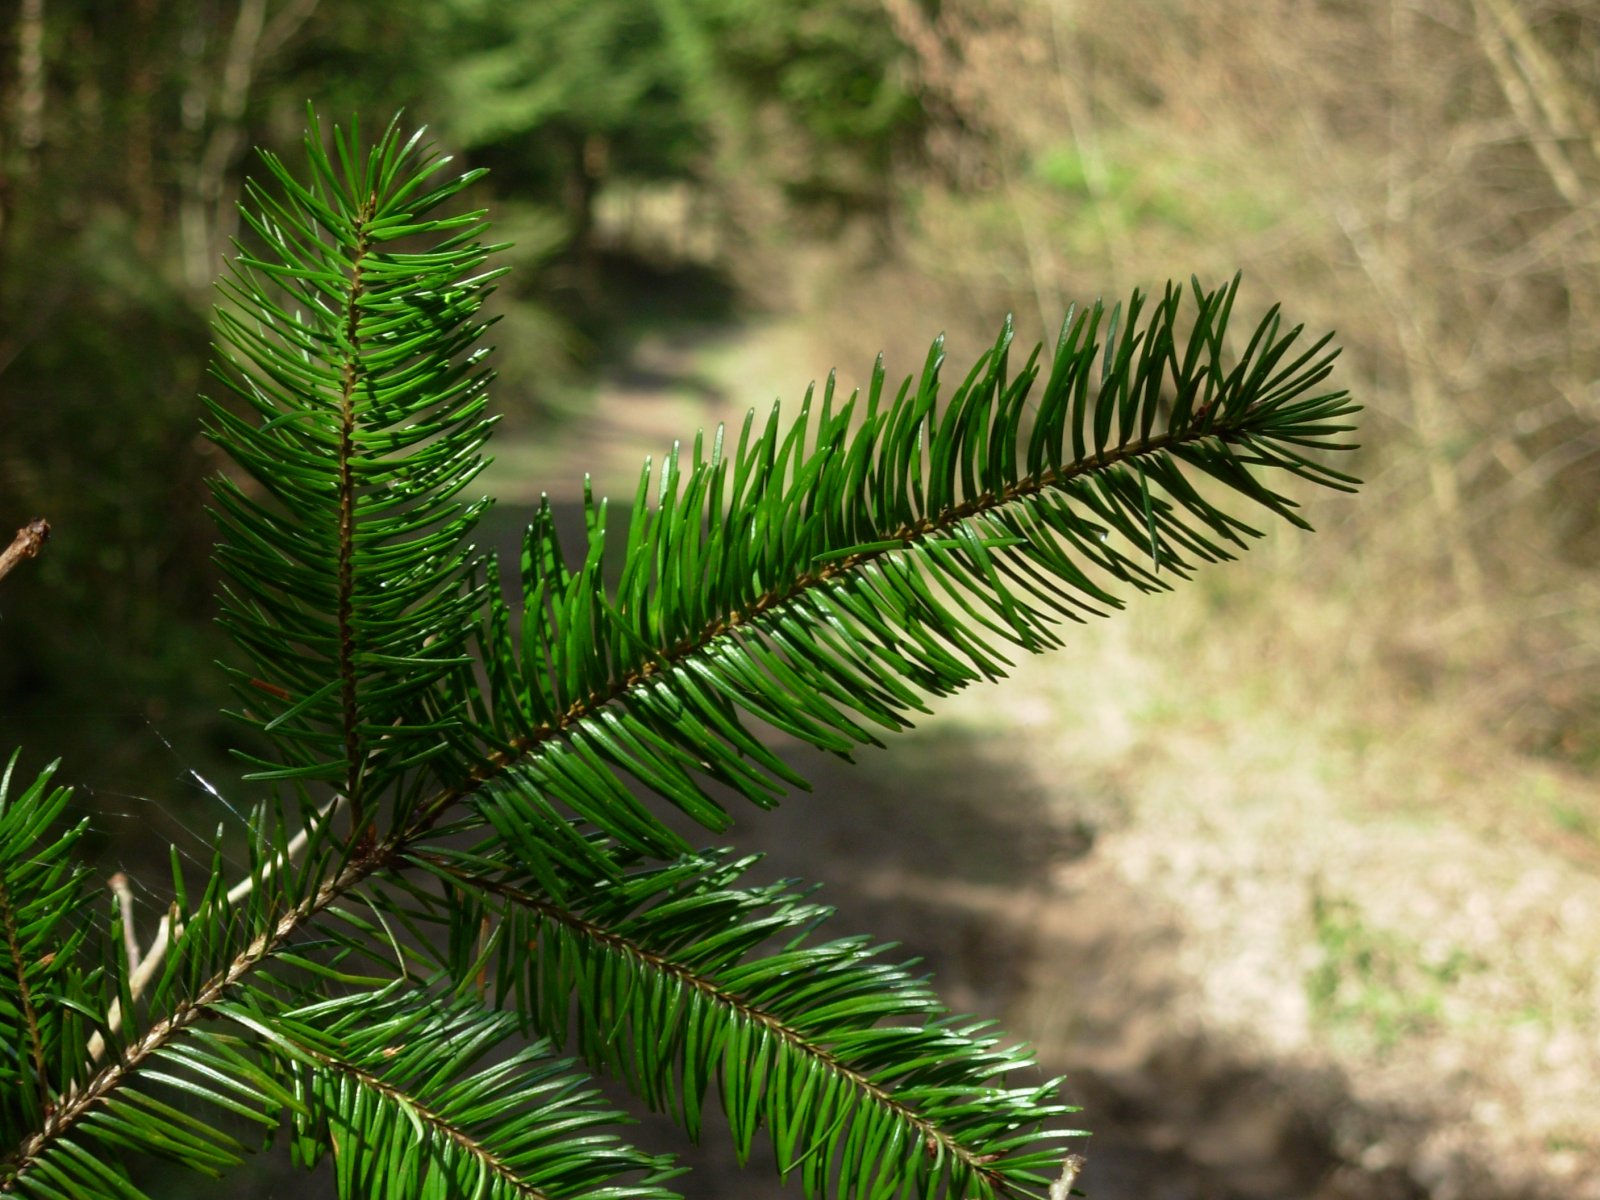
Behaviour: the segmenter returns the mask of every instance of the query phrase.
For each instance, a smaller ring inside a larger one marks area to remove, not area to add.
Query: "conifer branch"
[[[41,1093],[49,1086],[44,1048],[31,988],[26,977],[27,960],[18,933],[16,913],[4,875],[0,872],[0,933],[4,936],[17,990],[16,995],[22,1014],[28,1040],[27,1050],[31,1060],[32,1072],[29,1090]]]
[[[404,1110],[408,1118],[447,1140],[456,1148],[470,1155],[490,1174],[526,1200],[553,1200],[550,1194],[528,1184],[486,1145],[457,1124],[446,1119],[416,1097],[352,1063],[312,1048],[299,1048],[325,1069]]]
[[[738,1017],[769,1032],[774,1038],[834,1076],[843,1079],[874,1103],[911,1127],[931,1153],[949,1154],[998,1188],[1006,1185],[1005,1177],[991,1168],[988,1161],[864,1074],[790,1024],[701,973],[622,934],[580,916],[570,908],[501,881],[472,876],[441,856],[423,854],[417,856],[460,884],[499,896],[532,914],[536,914],[575,933],[596,946],[608,948],[649,971],[660,974]]]
[[[282,950],[305,925],[383,864],[378,858],[366,858],[353,862],[306,900],[280,917],[271,929],[254,939],[248,948],[161,1019],[153,1023],[135,1042],[123,1048],[118,1060],[107,1065],[63,1098],[37,1131],[25,1139],[11,1157],[12,1173],[0,1186],[0,1192],[16,1191],[16,1182],[25,1175],[54,1142],[62,1138],[156,1054],[211,1013],[215,1005],[261,964]]]
[[[160,969],[170,947],[182,931],[172,911],[162,918],[148,948],[140,952],[132,920],[131,892],[127,888],[126,877],[118,873],[111,882],[122,907],[128,966],[128,997],[134,1001],[139,1000]],[[281,855],[264,866],[259,877],[247,877],[234,885],[225,893],[228,907],[236,906],[251,896],[258,885],[293,863],[304,850],[311,836],[343,806],[346,798],[339,796],[318,810],[315,819],[296,833],[284,847]],[[90,1062],[98,1062],[105,1054],[107,1033],[114,1036],[120,1031],[123,1020],[122,998],[112,1000],[107,1014],[105,1031],[97,1030],[89,1040],[87,1051]]]
[[[220,849],[195,903],[175,865],[172,904],[141,954],[126,880],[113,880],[126,944],[69,914],[93,885],[46,829],[67,801],[38,784],[14,807],[0,794],[0,1026],[17,1053],[0,1057],[1,1193],[142,1196],[110,1146],[166,1156],[208,1173],[237,1165],[248,1146],[160,1098],[169,1090],[272,1130],[289,1114],[302,1162],[333,1153],[344,1193],[620,1194],[618,1172],[649,1176],[626,1194],[663,1200],[671,1165],[584,1130],[613,1121],[538,1043],[475,1072],[474,1063],[529,1021],[553,1034],[576,1015],[581,1052],[696,1132],[713,1068],[741,1157],[760,1127],[811,1198],[1064,1196],[1082,1160],[1062,1153],[1060,1081],[1018,1088],[1002,1081],[1033,1063],[1027,1050],[946,1011],[928,988],[861,938],[806,942],[824,911],[792,893],[738,883],[745,864],[689,847],[636,793],[653,792],[711,829],[728,822],[714,783],[764,805],[800,778],[746,724],[753,718],[843,754],[960,686],[1005,674],[1008,651],[1057,645],[1062,624],[1123,604],[1118,587],[1158,591],[1258,534],[1205,490],[1306,523],[1257,468],[1347,491],[1355,482],[1318,459],[1349,448],[1346,393],[1313,391],[1332,369],[1326,337],[1296,356],[1274,308],[1231,366],[1222,351],[1238,283],[1206,293],[1187,333],[1178,325],[1185,289],[1172,285],[1140,327],[1142,298],[1068,318],[1053,354],[1010,373],[1010,324],[953,393],[941,396],[942,340],[918,379],[888,393],[880,361],[864,404],[808,395],[792,428],[747,421],[731,456],[722,437],[640,481],[619,581],[607,582],[605,506],[585,497],[587,552],[577,567],[564,556],[547,503],[524,540],[520,614],[469,537],[483,505],[456,499],[479,470],[489,426],[479,307],[493,280],[482,212],[437,216],[478,174],[427,183],[448,162],[390,127],[367,152],[336,128],[331,152],[312,122],[309,183],[265,155],[276,189],[250,185],[244,219],[257,238],[224,279],[208,432],[259,485],[215,481],[226,625],[247,659],[232,675],[247,720],[273,748],[252,777],[280,783],[275,819],[252,824],[249,877],[229,887]],[[0,557],[0,576],[37,550],[49,528],[36,521]],[[338,805],[351,807],[350,837],[332,836]],[[31,894],[68,898],[40,919]]]
[[[1163,433],[1047,471],[994,492],[983,492],[929,517],[888,531],[878,548],[852,553],[831,560],[713,619],[698,633],[654,653],[649,660],[569,705],[556,719],[506,740],[506,744],[485,754],[463,783],[441,789],[419,807],[403,841],[421,838],[457,804],[517,764],[651,680],[683,668],[687,661],[706,652],[720,638],[734,636],[760,618],[888,556],[943,538],[967,520],[1065,486],[1071,482],[1184,445],[1212,441],[1227,443],[1241,436],[1240,422],[1208,421],[1204,412],[1186,434]],[[1151,558],[1159,564],[1158,551]]]

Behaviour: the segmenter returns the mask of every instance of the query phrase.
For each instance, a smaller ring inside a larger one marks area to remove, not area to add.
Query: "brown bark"
[[[10,573],[22,560],[36,557],[50,534],[50,527],[44,519],[34,519],[18,530],[12,542],[4,551],[0,551],[0,579]]]

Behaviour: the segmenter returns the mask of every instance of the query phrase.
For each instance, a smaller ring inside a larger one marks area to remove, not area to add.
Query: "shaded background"
[[[245,809],[221,706],[203,478],[222,466],[196,432],[210,304],[252,145],[295,157],[308,99],[325,118],[427,122],[441,145],[494,172],[482,189],[516,270],[499,295],[495,537],[510,537],[541,488],[570,503],[588,469],[605,491],[630,495],[640,456],[804,386],[836,363],[850,385],[886,350],[891,373],[913,371],[941,328],[960,364],[1014,311],[1025,342],[1052,334],[1066,304],[1197,274],[1209,284],[1244,269],[1247,317],[1273,304],[1347,346],[1339,378],[1365,403],[1360,499],[1309,497],[1316,538],[1278,532],[1253,556],[1102,626],[1005,686],[969,695],[856,773],[795,751],[820,787],[740,835],[775,851],[773,869],[827,880],[844,927],[880,930],[930,958],[952,1002],[1000,1016],[1071,1077],[1097,1135],[1083,1184],[1100,1197],[1600,1197],[1600,801],[1593,783],[1600,736],[1600,6],[1500,0],[1172,0],[1114,7],[1057,0],[540,0],[395,0],[380,6],[299,0],[9,0],[0,10],[0,524],[47,516],[57,536],[0,591],[0,739],[81,784],[107,863],[135,868],[238,817],[200,787],[196,772]],[[704,1185],[701,1195],[757,1195],[753,1179]]]

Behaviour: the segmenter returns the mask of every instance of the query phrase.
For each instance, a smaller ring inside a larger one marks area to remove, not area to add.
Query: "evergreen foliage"
[[[1235,363],[1224,348],[1237,288],[1181,290],[1069,316],[1054,350],[1013,362],[1010,327],[947,394],[937,341],[919,377],[892,388],[881,362],[864,397],[809,393],[792,424],[749,417],[731,446],[720,430],[641,475],[616,584],[608,584],[607,504],[586,497],[587,544],[569,561],[545,504],[525,535],[519,598],[502,595],[496,563],[469,541],[484,503],[464,501],[489,431],[479,305],[495,279],[484,216],[457,203],[473,179],[392,126],[367,149],[353,130],[325,140],[313,122],[303,179],[269,154],[246,217],[256,236],[225,280],[208,428],[242,471],[214,485],[239,717],[276,749],[253,767],[271,797],[254,810],[247,877],[230,882],[220,849],[197,890],[174,857],[171,908],[143,957],[119,914],[102,920],[60,787],[0,785],[0,1193],[37,1197],[142,1197],[137,1163],[149,1155],[219,1176],[286,1127],[297,1162],[332,1158],[341,1196],[669,1197],[675,1166],[620,1141],[585,1072],[611,1075],[697,1136],[713,1086],[742,1157],[765,1129],[779,1170],[817,1198],[1040,1196],[1061,1173],[1073,1133],[1056,1084],[1029,1077],[1030,1056],[981,1022],[949,1015],[919,976],[869,939],[818,934],[828,914],[801,889],[745,883],[748,861],[690,847],[637,793],[653,793],[713,831],[726,826],[728,792],[768,806],[797,779],[755,732],[761,722],[840,755],[900,727],[933,696],[1004,673],[1010,652],[1058,645],[1063,627],[1237,552],[1256,531],[1232,509],[1254,504],[1303,525],[1273,470],[1339,489],[1354,483],[1317,456],[1347,448],[1347,395],[1321,389],[1334,354],[1267,314]]]

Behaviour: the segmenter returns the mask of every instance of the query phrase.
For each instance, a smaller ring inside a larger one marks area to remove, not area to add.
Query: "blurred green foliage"
[[[234,207],[252,143],[282,150],[298,141],[308,98],[326,112],[385,116],[401,108],[428,122],[442,145],[490,168],[498,235],[515,242],[514,274],[499,292],[500,405],[570,410],[601,350],[654,314],[730,294],[725,253],[775,217],[886,210],[894,198],[893,165],[914,147],[922,113],[903,66],[907,55],[877,4],[848,0],[772,6],[748,0],[555,0],[524,6],[473,0],[400,0],[377,7],[296,0],[132,0],[120,6],[53,0],[9,6],[0,18],[0,522],[46,516],[56,533],[44,557],[8,582],[0,616],[0,708],[13,741],[32,741],[28,721],[58,721],[49,740],[78,762],[165,754],[141,727],[147,714],[160,714],[196,754],[212,736],[216,700],[199,686],[212,658],[210,528],[202,514],[200,480],[214,467],[196,436],[197,392],[203,391],[212,278],[239,229]],[[701,262],[663,264],[597,217],[607,192],[668,180],[693,191],[713,236]],[[168,712],[168,695],[184,695],[193,708]]]
[[[1284,221],[1296,202],[1292,195],[1259,179],[1243,180],[1215,155],[1197,150],[1185,154],[1172,146],[1153,146],[1148,139],[1125,136],[1103,140],[1100,179],[1096,179],[1079,143],[1067,140],[1044,148],[1031,162],[1032,176],[1048,188],[1079,204],[1105,204],[1114,210],[1112,215],[1127,228],[1165,228],[1195,239],[1219,229],[1235,233],[1260,233]]]

